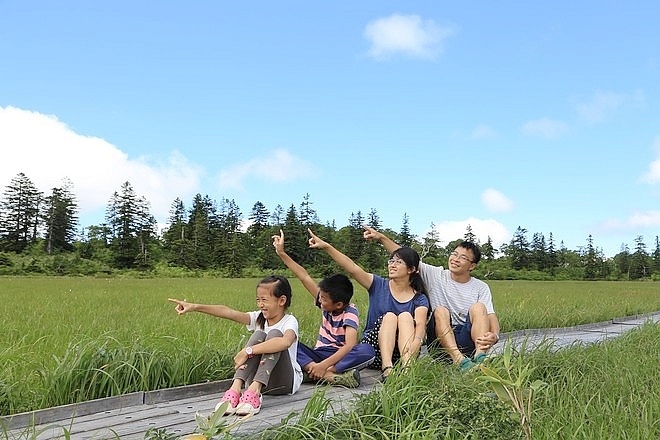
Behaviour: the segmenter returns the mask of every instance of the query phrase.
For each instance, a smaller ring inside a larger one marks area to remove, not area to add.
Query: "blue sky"
[[[81,227],[101,223],[109,197],[127,180],[149,201],[158,221],[165,222],[172,201],[179,196],[188,208],[195,193],[235,200],[246,218],[257,200],[268,207],[299,205],[307,193],[321,220],[345,226],[352,213],[377,211],[384,226],[399,231],[406,213],[413,233],[423,237],[433,223],[443,244],[464,235],[468,223],[481,241],[508,242],[518,226],[553,239],[572,250],[584,246],[590,233],[596,246],[610,257],[641,235],[651,252],[660,229],[660,3],[653,1],[505,2],[368,2],[68,1],[0,0],[0,187],[22,171],[44,192],[70,178],[80,206]]]

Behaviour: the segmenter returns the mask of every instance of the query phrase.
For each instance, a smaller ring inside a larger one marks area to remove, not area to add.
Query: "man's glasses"
[[[462,261],[467,262],[473,263],[473,260],[472,260],[467,256],[463,254],[459,254],[455,251],[451,253],[450,256],[456,259],[458,259]]]

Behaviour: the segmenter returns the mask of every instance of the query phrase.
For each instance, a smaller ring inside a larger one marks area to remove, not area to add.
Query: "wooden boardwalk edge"
[[[220,390],[227,390],[231,383],[231,379],[170,388],[145,392],[135,392],[113,397],[101,398],[88,401],[37,410],[0,417],[0,424],[9,430],[69,420],[103,411],[114,410],[140,405],[149,405],[174,400],[179,400],[193,397],[197,397],[216,393]]]

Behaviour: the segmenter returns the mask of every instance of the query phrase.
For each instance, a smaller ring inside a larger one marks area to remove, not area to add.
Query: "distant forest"
[[[222,199],[218,201],[198,193],[187,207],[180,198],[173,199],[166,228],[159,233],[149,202],[136,194],[130,182],[126,182],[109,197],[104,223],[80,228],[77,202],[72,183],[67,179],[47,195],[39,191],[25,174],[19,172],[4,189],[0,203],[0,275],[107,275],[257,277],[273,272],[284,272],[284,266],[274,252],[271,237],[281,229],[285,232],[287,252],[314,275],[319,277],[339,270],[325,253],[311,250],[307,246],[307,227],[349,256],[366,270],[384,274],[388,256],[380,244],[363,240],[363,225],[369,225],[385,233],[398,243],[416,248],[427,263],[445,266],[450,253],[462,239],[479,243],[483,257],[473,274],[483,279],[594,280],[660,280],[660,241],[657,235],[649,248],[641,235],[635,237],[632,249],[625,245],[613,258],[606,258],[596,245],[592,236],[585,237],[585,246],[575,250],[568,249],[551,234],[533,233],[519,225],[510,242],[496,249],[489,238],[481,244],[468,225],[464,235],[442,247],[433,229],[424,238],[411,235],[408,215],[404,214],[399,232],[382,227],[377,210],[352,213],[345,226],[319,220],[308,193],[298,205],[292,203],[288,208],[278,205],[271,210],[257,200],[246,219],[234,200]]]

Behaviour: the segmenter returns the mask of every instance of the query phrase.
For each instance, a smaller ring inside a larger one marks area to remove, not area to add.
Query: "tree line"
[[[383,228],[377,210],[352,213],[346,226],[337,227],[334,222],[321,222],[307,193],[299,205],[291,204],[286,209],[279,204],[271,211],[260,201],[255,202],[248,216],[244,217],[235,201],[223,198],[217,201],[206,195],[196,194],[188,207],[178,197],[172,202],[166,227],[160,232],[147,200],[136,194],[130,182],[126,182],[108,198],[104,223],[79,228],[78,206],[71,182],[67,179],[45,196],[24,173],[18,173],[4,189],[0,203],[0,274],[19,274],[40,273],[65,275],[111,273],[123,271],[160,275],[185,275],[205,273],[231,277],[256,276],[284,269],[273,251],[271,237],[282,229],[287,237],[287,253],[318,277],[336,271],[338,267],[323,253],[314,252],[307,247],[307,228],[311,228],[369,271],[384,273],[388,256],[380,245],[362,239],[363,223],[381,230],[400,244],[415,247],[427,263],[445,266],[449,254],[462,239],[470,240],[480,244],[483,257],[474,275],[487,279],[560,279],[613,280],[660,279],[660,240],[656,235],[653,250],[649,251],[643,237],[636,236],[632,250],[625,244],[613,258],[606,258],[589,234],[583,247],[573,251],[558,243],[552,234],[532,233],[519,225],[510,242],[495,249],[490,237],[481,244],[469,225],[463,237],[458,237],[443,247],[432,223],[427,236],[417,237],[410,232],[408,214],[404,213],[400,231]]]

